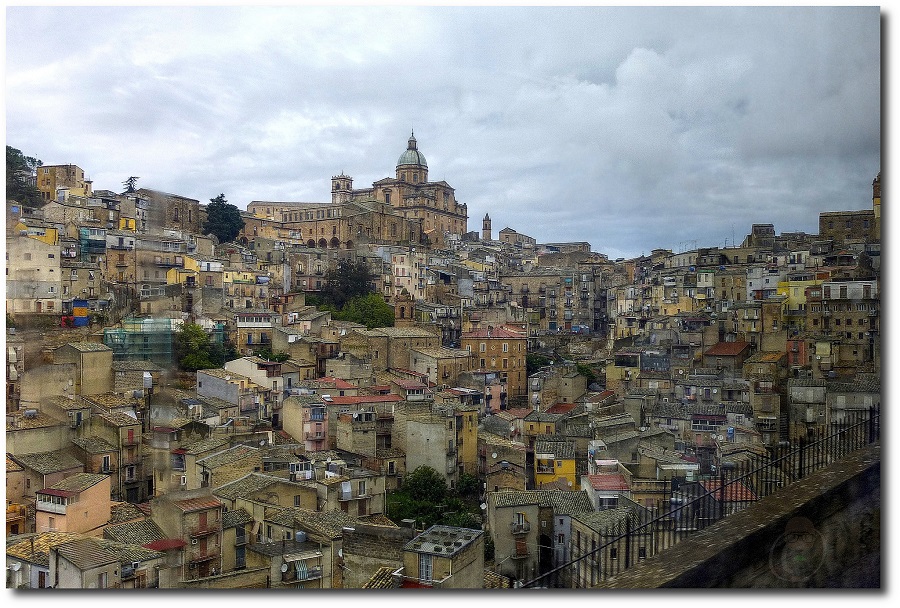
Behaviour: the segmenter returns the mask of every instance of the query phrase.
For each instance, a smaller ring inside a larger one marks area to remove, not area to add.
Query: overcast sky
[[[871,181],[881,169],[881,24],[879,7],[663,7],[302,7],[6,7],[6,143],[49,164],[77,163],[99,189],[122,191],[125,178],[139,176],[138,186],[185,195],[205,203],[220,193],[243,210],[251,200],[329,202],[331,176],[346,172],[359,189],[393,173],[412,129],[427,160],[431,181],[446,180],[469,209],[468,229],[480,231],[484,214],[492,216],[494,237],[506,226],[545,242],[584,241],[613,258],[637,256],[658,247],[680,250],[739,242],[754,223],[774,223],[776,232],[817,232],[819,212],[871,208]]]

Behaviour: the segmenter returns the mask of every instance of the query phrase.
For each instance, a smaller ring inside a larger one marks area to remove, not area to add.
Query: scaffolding
[[[163,318],[126,318],[121,322],[121,327],[104,329],[103,343],[113,349],[113,361],[149,360],[163,367],[169,367],[173,365],[173,352],[174,336],[180,325],[180,320]]]

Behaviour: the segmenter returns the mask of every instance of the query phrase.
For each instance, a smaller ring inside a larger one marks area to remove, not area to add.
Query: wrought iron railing
[[[673,482],[668,505],[655,511],[632,509],[605,533],[592,536],[582,535],[581,544],[575,541],[572,553],[578,556],[530,580],[515,583],[518,588],[582,588],[591,587],[676,544],[685,538],[732,514],[737,513],[763,497],[784,491],[793,483],[828,465],[840,460],[855,451],[880,440],[880,411],[876,408],[843,412],[840,420],[834,421],[817,436],[792,444],[784,442],[767,449],[767,454],[753,454],[720,463],[715,474],[693,482]]]

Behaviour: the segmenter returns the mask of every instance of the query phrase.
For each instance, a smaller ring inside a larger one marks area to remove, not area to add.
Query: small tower
[[[414,298],[404,287],[400,294],[396,295],[394,299],[394,327],[409,327],[415,325],[414,314]]]
[[[335,204],[346,202],[350,200],[352,189],[352,177],[345,175],[342,171],[341,175],[331,177],[332,185],[332,203]]]
[[[486,214],[483,220],[482,240],[488,241],[492,241],[491,230],[491,220],[488,213]]]
[[[880,240],[881,236],[881,172],[879,172],[873,181],[872,188],[873,186],[873,209],[875,221],[875,230]]]

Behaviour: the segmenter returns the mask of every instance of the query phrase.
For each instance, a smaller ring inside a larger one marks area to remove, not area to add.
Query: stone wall
[[[403,546],[416,535],[416,531],[410,527],[400,527],[396,528],[358,524],[352,530],[344,529],[342,549],[345,569],[344,580],[344,588],[361,588],[382,567],[400,568],[403,564]]]

